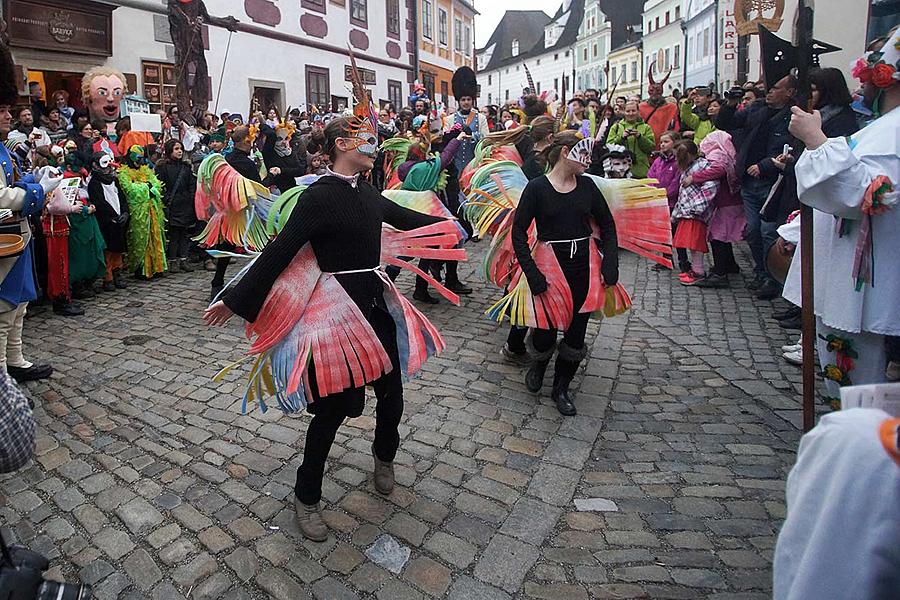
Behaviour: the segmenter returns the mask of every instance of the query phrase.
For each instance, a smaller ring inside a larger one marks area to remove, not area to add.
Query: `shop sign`
[[[374,70],[358,67],[358,71],[365,85],[376,85],[376,73]],[[351,72],[351,65],[345,65],[345,81],[352,81]]]
[[[112,11],[114,6],[82,0],[75,2],[64,0],[4,0],[4,13],[8,26],[10,46],[101,56],[110,56],[112,52]]]

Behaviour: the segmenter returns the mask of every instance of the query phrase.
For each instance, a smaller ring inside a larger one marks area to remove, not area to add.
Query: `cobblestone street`
[[[387,499],[377,494],[371,480],[372,407],[340,429],[326,472],[324,500],[331,537],[325,544],[303,541],[295,524],[292,497],[308,416],[285,416],[276,408],[239,414],[246,369],[235,369],[218,384],[211,379],[220,368],[241,357],[247,347],[239,321],[212,331],[201,324],[211,273],[175,274],[85,302],[87,317],[62,318],[41,307],[25,323],[26,354],[57,368],[51,380],[26,385],[40,423],[37,457],[28,468],[0,480],[0,519],[4,536],[51,557],[50,578],[91,582],[98,598],[352,599],[398,600],[436,598],[463,600],[627,598],[761,599],[770,597],[772,552],[784,509],[784,482],[799,440],[800,370],[783,362],[779,346],[797,340],[771,320],[771,303],[754,300],[736,275],[731,289],[705,290],[680,286],[672,273],[650,271],[650,263],[624,252],[621,279],[634,298],[633,311],[589,327],[590,353],[574,384],[578,417],[563,418],[550,402],[548,385],[539,399],[525,390],[522,368],[505,363],[498,354],[507,331],[480,316],[498,293],[480,284],[458,309],[445,302],[424,310],[443,333],[449,348],[408,385],[397,465],[398,486]],[[462,269],[474,286],[478,269],[474,261]],[[487,244],[469,245],[475,262]],[[388,547],[392,565],[376,551]],[[410,289],[412,277],[402,275],[403,288]]]

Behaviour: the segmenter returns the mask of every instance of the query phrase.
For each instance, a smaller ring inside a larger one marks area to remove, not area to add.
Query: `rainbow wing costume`
[[[246,333],[253,340],[249,353],[254,359],[242,405],[242,412],[246,412],[248,403],[257,401],[264,413],[268,408],[264,399],[274,396],[280,409],[288,413],[300,411],[311,401],[309,365],[315,365],[316,392],[323,398],[351,387],[367,385],[391,370],[391,360],[371,326],[333,274],[321,273],[311,245],[307,243],[275,281],[255,321],[247,324]],[[383,224],[381,256],[382,262],[410,269],[424,276],[450,300],[458,305],[459,298],[406,260],[413,258],[432,258],[442,260],[465,260],[465,250],[454,248],[462,238],[457,222],[449,220],[404,232]],[[400,363],[404,376],[412,376],[420,370],[427,358],[444,350],[445,344],[436,328],[399,291],[383,272],[376,271],[384,286],[384,301],[395,322]],[[279,197],[269,213],[271,232],[276,235],[285,224],[302,193],[315,180],[311,178]],[[219,380],[240,362],[225,367],[215,377]],[[238,274],[237,279],[250,268],[251,262]]]
[[[198,219],[209,222],[196,240],[203,246],[209,248],[225,242],[249,251],[261,251],[270,238],[266,226],[268,213],[272,203],[269,190],[260,184],[242,176],[226,162],[221,154],[211,154],[202,161],[198,170],[198,182],[195,198],[195,209]]]
[[[606,199],[615,220],[619,247],[633,252],[670,268],[672,267],[672,236],[668,203],[665,190],[651,185],[657,181],[652,179],[609,179],[586,174],[598,187]]]

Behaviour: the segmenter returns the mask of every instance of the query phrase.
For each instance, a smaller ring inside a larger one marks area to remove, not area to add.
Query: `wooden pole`
[[[816,331],[814,304],[814,261],[813,208],[801,203],[801,271],[802,347],[802,417],[803,431],[807,432],[815,426],[815,353]],[[799,10],[797,29],[801,58],[798,75],[802,96],[807,110],[812,110],[808,71],[812,58],[813,10],[809,3],[801,0]]]

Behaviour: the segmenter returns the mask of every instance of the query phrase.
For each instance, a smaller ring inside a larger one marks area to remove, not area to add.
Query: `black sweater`
[[[296,186],[296,178],[305,175],[307,167],[305,159],[301,162],[295,151],[286,156],[281,156],[275,151],[276,131],[268,125],[264,124],[261,127],[261,132],[266,137],[261,150],[266,167],[270,169],[276,167],[280,169],[280,174],[272,177],[273,184],[283,193]]]
[[[522,193],[515,215],[512,231],[512,243],[517,257],[533,294],[543,293],[547,288],[546,280],[534,261],[528,243],[528,230],[532,221],[536,222],[538,240],[546,241],[579,239],[591,235],[590,217],[594,218],[601,231],[601,250],[603,254],[602,275],[607,286],[615,285],[618,280],[618,245],[614,219],[603,195],[588,177],[578,177],[575,189],[565,194],[557,192],[545,175],[529,182]],[[569,264],[574,265],[588,259],[587,251],[589,240],[578,243],[576,254],[569,261],[570,247],[565,244],[553,244],[554,249],[565,273]]]
[[[346,181],[326,175],[309,187],[295,207],[284,229],[268,244],[249,271],[232,290],[225,295],[224,302],[233,312],[250,322],[254,322],[275,281],[305,244],[310,242],[320,268],[324,273],[373,268],[380,264],[381,226],[385,222],[400,230],[410,230],[437,222],[441,219],[403,208],[384,197],[372,186],[361,179],[355,189]],[[367,317],[375,303],[382,297],[383,281],[373,272],[338,275],[339,282]]]
[[[247,152],[234,148],[232,152],[226,157],[226,162],[245,178],[250,179],[267,187],[273,184],[274,177],[268,174],[265,179],[261,179],[259,172],[259,166],[252,160]]]

